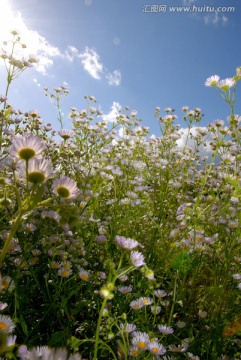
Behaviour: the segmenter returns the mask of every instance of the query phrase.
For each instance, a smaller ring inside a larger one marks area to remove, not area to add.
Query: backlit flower
[[[27,175],[27,179],[30,183],[37,184],[44,182],[49,176],[51,172],[51,166],[50,162],[44,159],[42,160],[35,159],[31,159],[28,163]],[[24,176],[26,176],[26,165],[22,163],[21,163],[19,167],[19,169],[20,173]]]
[[[40,155],[44,148],[44,146],[40,138],[35,136],[31,134],[23,136],[15,136],[12,141],[12,145],[8,153],[12,156],[22,160],[29,160],[34,157],[38,157]]]
[[[67,130],[63,129],[59,131],[59,135],[65,140],[69,139],[70,138],[74,135],[74,132],[71,130]]]
[[[208,87],[215,86],[217,85],[219,80],[220,80],[220,77],[217,75],[215,75],[210,77],[206,80],[205,85],[206,86]]]
[[[235,80],[231,78],[226,78],[228,79],[220,80],[218,83],[218,87],[225,91],[229,89],[235,85]]]
[[[72,198],[76,196],[78,191],[77,185],[75,181],[68,177],[61,175],[61,176],[59,179],[55,179],[53,183],[53,189],[55,193],[61,197],[66,199],[68,198]]]

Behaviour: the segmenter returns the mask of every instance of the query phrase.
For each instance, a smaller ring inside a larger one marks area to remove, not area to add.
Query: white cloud
[[[219,24],[224,25],[228,22],[228,17],[221,14],[217,12],[213,13],[211,13],[204,16],[203,18],[206,25],[211,24],[215,25]]]
[[[207,7],[207,5],[199,5],[197,4],[196,7],[201,10],[194,12],[194,11],[189,13],[190,16],[199,20],[201,19],[207,25],[217,25],[217,24],[221,25],[225,25],[228,21],[228,17],[219,12],[215,12],[215,6],[210,6],[210,8],[213,8],[213,12],[209,12],[209,13],[204,11]],[[197,1],[198,0],[182,0],[182,5],[185,6],[189,6],[192,8]]]
[[[121,74],[120,70],[115,70],[111,73],[108,73],[106,76],[109,85],[116,85],[116,86],[120,85],[121,81]]]
[[[203,156],[208,156],[212,153],[212,149],[210,145],[210,140],[209,131],[207,127],[192,127],[192,128],[188,137],[188,133],[189,129],[187,128],[180,128],[178,132],[181,136],[177,141],[177,146],[179,149],[183,149],[185,145],[188,149],[193,149],[194,147],[194,140],[195,138],[198,134],[200,132],[207,133],[205,134],[209,137],[206,139],[206,145],[205,147],[202,143],[199,147],[200,154],[200,158],[205,157]],[[189,136],[192,135],[192,137]]]
[[[103,72],[103,66],[101,62],[100,61],[100,57],[94,49],[89,49],[91,48],[86,47],[84,52],[79,54],[78,57],[80,58],[85,70],[94,78],[98,80],[100,80]]]
[[[28,48],[24,49],[19,48],[16,54],[14,55],[23,57],[22,56],[26,57],[33,55],[38,58],[39,62],[36,66],[36,70],[44,74],[48,71],[46,70],[53,65],[53,59],[57,57],[62,57],[62,55],[58,48],[52,45],[42,36],[36,31],[29,29],[24,22],[21,14],[19,11],[14,13],[10,7],[8,0],[1,0],[1,6],[0,21],[1,25],[0,36],[0,43],[9,39],[11,30],[15,30],[19,32],[21,38],[21,42],[26,44]]]
[[[14,54],[18,58],[33,56],[37,58],[38,62],[35,66],[36,70],[42,74],[45,75],[53,65],[55,59],[61,59],[72,63],[76,59],[80,59],[83,66],[90,76],[97,80],[104,78],[106,79],[109,85],[119,85],[121,80],[121,74],[120,70],[115,70],[111,72],[101,63],[99,55],[95,49],[87,47],[81,52],[74,45],[69,45],[66,50],[62,51],[57,47],[49,43],[47,39],[39,34],[37,31],[29,29],[22,18],[21,12],[12,10],[10,6],[9,0],[0,0],[1,9],[0,16],[0,44],[12,37],[11,36],[10,31],[15,29],[20,34],[21,42],[27,45],[26,49],[19,47],[19,50]],[[92,4],[92,0],[85,0],[85,4],[88,6]]]
[[[66,59],[70,61],[70,62],[74,62],[73,61],[76,55],[77,57],[78,55],[78,49],[76,47],[69,45],[67,50],[65,51],[65,55]]]
[[[117,117],[120,115],[120,112],[122,108],[120,104],[117,102],[113,102],[111,106],[111,110],[106,114],[103,114],[102,116],[103,120],[110,122],[115,122]]]

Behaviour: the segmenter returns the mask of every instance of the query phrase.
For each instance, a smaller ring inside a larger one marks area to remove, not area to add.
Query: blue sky
[[[37,67],[26,71],[14,84],[9,95],[9,100],[15,107],[25,111],[38,109],[44,121],[57,125],[55,108],[44,95],[43,87],[53,88],[67,82],[70,93],[63,101],[62,109],[65,115],[64,124],[67,129],[71,126],[68,117],[69,108],[73,106],[82,110],[86,105],[83,95],[92,95],[97,99],[98,105],[108,119],[114,118],[116,109],[127,105],[138,112],[137,116],[143,120],[143,125],[150,128],[151,133],[159,135],[157,120],[153,118],[154,109],[159,106],[163,115],[165,107],[171,107],[177,109],[178,123],[183,127],[181,107],[186,105],[191,107],[200,107],[205,115],[202,126],[217,119],[225,120],[230,111],[215,89],[205,87],[204,82],[209,76],[217,74],[223,79],[234,75],[237,66],[241,66],[241,45],[240,41],[241,27],[241,5],[240,0],[203,1],[197,0],[42,0],[0,0],[1,11],[0,20],[0,41],[7,40],[9,36],[7,30],[15,28],[21,32],[23,40],[28,44],[27,50],[32,54],[36,53],[40,61]],[[200,10],[195,12],[171,11],[170,6],[196,6]],[[4,91],[6,83],[4,69],[0,64],[0,94]],[[207,7],[234,7],[234,11],[213,12],[207,11]],[[166,5],[166,12],[153,12],[151,5]],[[241,113],[240,97],[241,92],[238,88],[237,95],[236,113]]]

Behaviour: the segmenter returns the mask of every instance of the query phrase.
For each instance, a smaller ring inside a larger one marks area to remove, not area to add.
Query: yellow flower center
[[[81,274],[80,276],[82,280],[88,280],[88,275],[86,274]]]
[[[31,148],[21,148],[23,149],[19,150],[18,155],[19,158],[24,160],[28,160],[35,156],[35,151]]]
[[[149,300],[144,299],[143,301],[142,299],[142,303],[145,304],[149,304]]]
[[[152,347],[154,348],[151,348],[152,353],[154,353],[154,354],[158,353],[158,348]]]
[[[131,352],[132,357],[133,356],[137,356],[138,354],[138,350],[136,349],[132,349]]]
[[[30,183],[36,184],[44,182],[45,178],[45,176],[43,172],[39,171],[33,171],[28,174],[28,181],[32,182]]]
[[[66,263],[64,263],[63,266],[65,269],[70,269],[71,265],[72,264]]]
[[[137,343],[137,347],[141,349],[145,349],[146,347],[146,342],[140,341],[138,342]]]
[[[135,309],[139,309],[140,307],[140,305],[138,304],[136,304],[132,307]]]
[[[67,198],[70,196],[70,192],[67,188],[63,186],[59,186],[57,189],[57,192],[60,197]]]
[[[64,277],[68,277],[69,275],[69,271],[68,270],[64,270],[61,272],[61,276]]]
[[[4,331],[5,332],[9,331],[8,330],[8,325],[7,327],[6,323],[2,322],[0,322],[0,330]]]
[[[51,266],[51,268],[56,269],[57,269],[61,266],[57,263],[52,263]]]

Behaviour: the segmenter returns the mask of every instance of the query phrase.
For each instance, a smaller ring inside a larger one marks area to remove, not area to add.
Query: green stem
[[[177,273],[176,273],[174,285],[173,296],[172,306],[171,309],[168,322],[168,326],[170,326],[171,325],[174,311],[176,299],[177,281]]]
[[[0,268],[2,268],[3,262],[4,260],[9,247],[9,245],[19,226],[23,215],[25,213],[22,211],[20,211],[16,219],[13,223],[12,229],[11,230],[4,244],[2,251],[0,255]]]
[[[98,347],[99,343],[100,327],[103,314],[108,298],[104,298],[99,315],[98,322],[97,321],[97,326],[95,338],[95,345],[94,352],[94,356],[93,360],[97,360]]]

